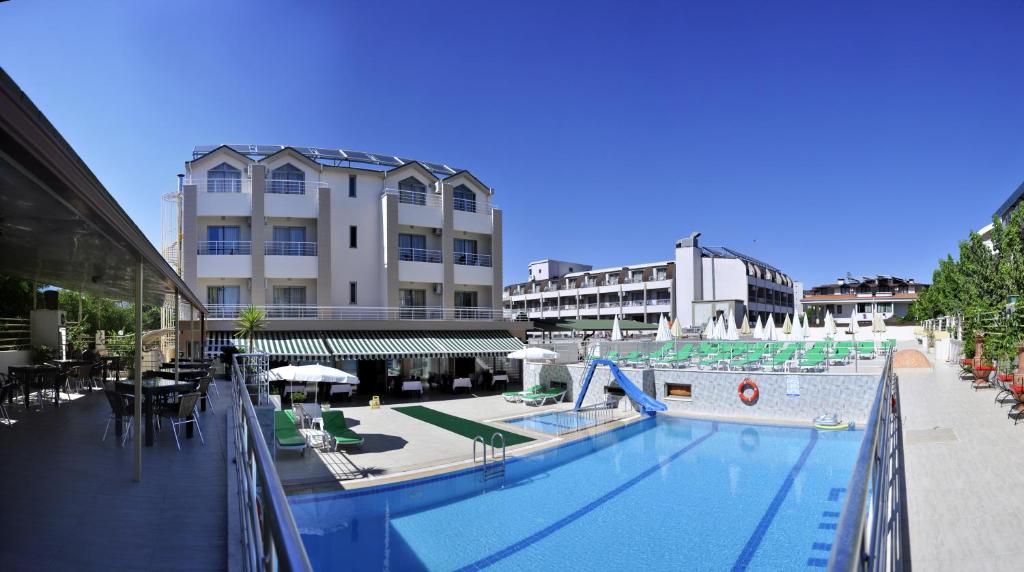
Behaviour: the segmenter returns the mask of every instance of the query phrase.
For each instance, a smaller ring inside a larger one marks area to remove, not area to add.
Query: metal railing
[[[268,319],[342,320],[389,320],[410,319],[435,320],[511,320],[516,318],[511,313],[506,317],[506,310],[481,307],[457,307],[453,308],[431,307],[375,307],[353,306],[325,306],[298,304],[273,304],[255,306],[264,312]],[[235,319],[249,305],[241,304],[207,304],[207,319]]]
[[[265,251],[265,255],[288,256],[317,256],[317,242],[311,242],[273,241],[265,241],[264,245]]]
[[[890,349],[869,415],[854,471],[847,486],[847,496],[841,514],[831,552],[828,569],[835,572],[868,571],[891,571],[910,570],[911,562],[902,431],[901,403],[897,376],[892,367],[892,353]]]
[[[440,208],[442,203],[441,196],[434,192],[425,190],[421,191],[402,189],[386,188],[383,194],[389,194],[398,196],[399,203]]]
[[[492,259],[490,254],[480,254],[461,252],[456,252],[453,254],[454,264],[469,266],[492,267]]]
[[[258,570],[312,571],[312,567],[278,475],[273,458],[265,439],[246,384],[255,384],[260,388],[258,402],[265,405],[268,400],[263,388],[266,384],[269,354],[237,354],[232,357],[231,369],[232,393],[235,422],[233,440],[245,570],[254,572]]]
[[[650,306],[662,305],[666,305],[670,304],[670,299],[666,298],[656,298],[647,300],[647,305]]]
[[[469,199],[454,197],[453,200],[453,209],[458,211],[469,212],[477,212],[477,201],[474,199]]]
[[[300,181],[277,179],[268,178],[265,182],[266,183],[265,192],[269,194],[290,194],[303,195],[309,192],[315,192],[317,189],[327,187],[326,183],[315,181]]]
[[[183,185],[194,185],[198,192],[219,193],[251,193],[251,179],[243,177],[238,179],[190,179],[185,181]]]
[[[30,321],[26,318],[0,318],[0,351],[26,350],[31,348]]]
[[[442,263],[442,252],[438,250],[400,247],[398,250],[399,260],[404,261],[435,263]]]
[[[572,413],[572,421],[568,424],[564,426],[560,426],[557,431],[558,436],[587,429],[615,421],[616,419],[616,409],[613,403],[606,403],[587,407],[583,407],[576,411],[566,413]]]
[[[251,241],[199,241],[197,251],[199,255],[251,255]]]

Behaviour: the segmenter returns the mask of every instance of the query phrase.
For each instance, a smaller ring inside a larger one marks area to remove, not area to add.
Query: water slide
[[[580,392],[575,402],[574,410],[578,411],[581,407],[583,401],[594,373],[598,365],[608,366],[615,380],[633,402],[641,413],[652,414],[658,411],[665,411],[667,408],[665,404],[654,399],[645,393],[625,376],[613,361],[605,359],[592,359],[589,364],[584,376]]]

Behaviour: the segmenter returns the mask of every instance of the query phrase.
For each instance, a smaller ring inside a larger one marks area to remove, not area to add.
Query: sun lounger
[[[521,401],[523,396],[538,392],[543,389],[543,385],[535,385],[523,391],[512,391],[503,393],[504,399],[509,402],[517,402]]]
[[[560,403],[564,398],[566,391],[567,390],[555,388],[549,388],[549,389],[532,394],[524,395],[522,399],[525,404],[532,405],[544,405],[549,398],[554,403]]]
[[[343,412],[339,410],[330,410],[323,412],[323,430],[331,437],[334,442],[334,449],[344,445],[356,445],[363,443],[363,438],[352,430],[348,428]]]
[[[277,410],[274,416],[274,431],[278,449],[293,450],[299,450],[303,456],[308,443],[296,426],[294,413],[289,410]]]

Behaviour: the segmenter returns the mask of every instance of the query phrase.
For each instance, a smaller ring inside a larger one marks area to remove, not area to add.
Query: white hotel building
[[[468,171],[399,157],[335,149],[254,145],[197,146],[175,199],[178,203],[177,234],[164,249],[178,264],[186,283],[206,301],[210,317],[204,328],[206,355],[215,355],[231,337],[238,311],[251,304],[266,311],[269,323],[263,348],[283,360],[386,361],[392,371],[403,358],[469,358],[504,355],[516,343],[509,331],[517,326],[504,318],[501,310],[502,242],[502,211],[492,204],[493,190]]]
[[[596,269],[585,264],[547,259],[530,263],[528,282],[505,286],[503,298],[505,309],[515,316],[548,320],[583,319],[610,319],[617,315],[623,318],[652,323],[657,322],[660,315],[679,320],[684,327],[701,326],[713,314],[720,314],[728,309],[740,320],[747,311],[751,320],[773,314],[780,319],[785,314],[794,312],[793,280],[776,268],[729,248],[700,246],[698,232],[676,242],[674,259]]]

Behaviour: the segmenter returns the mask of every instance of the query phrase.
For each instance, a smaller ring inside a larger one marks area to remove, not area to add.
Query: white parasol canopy
[[[534,346],[521,348],[505,356],[509,359],[518,359],[528,361],[545,361],[557,359],[560,355],[554,351]]]
[[[794,314],[794,317],[792,326],[791,339],[795,341],[799,341],[803,339],[804,335],[799,315]]]
[[[807,315],[805,313],[803,316],[802,334],[804,339],[808,338],[810,335],[810,327],[808,321]]]
[[[739,333],[734,320],[731,315],[727,325],[726,338],[728,340],[739,340]]]
[[[616,315],[614,319],[613,325],[611,333],[611,341],[622,341],[623,338],[618,315]]]
[[[685,334],[681,325],[681,321],[677,318],[672,323],[670,330],[673,338],[682,338]]]
[[[739,332],[745,336],[749,336],[751,333],[749,322],[749,315],[745,312],[742,324]]]
[[[767,325],[765,329],[765,339],[769,341],[777,341],[779,338],[776,329],[773,316],[772,314],[769,314],[767,320]]]
[[[714,337],[715,327],[715,321],[713,317],[710,317],[708,323],[703,332],[702,337],[705,339],[711,339]]]
[[[850,321],[846,333],[850,334],[854,339],[859,331],[859,326],[858,321],[856,317],[856,305],[854,305],[854,310],[851,314]]]
[[[756,322],[755,328],[753,334],[756,339],[761,340],[765,340],[764,333],[764,329],[760,315],[758,315]]]
[[[782,333],[788,336],[793,333],[793,324],[790,318],[789,314],[786,314],[784,322],[782,328]]]
[[[298,366],[289,365],[269,370],[270,377],[292,382],[320,382],[324,383],[358,385],[359,380],[356,376],[338,369],[329,367],[319,364],[312,364],[308,365]],[[314,403],[317,399],[318,387],[314,394]]]
[[[724,314],[716,320],[714,336],[715,339],[722,340],[726,339],[726,319]]]
[[[659,320],[657,332],[655,339],[655,341],[671,341],[673,338],[672,334],[669,328],[668,322],[663,313],[661,314]]]
[[[825,332],[825,336],[828,340],[836,336],[837,330],[835,322],[833,317],[830,311],[826,312],[824,327]]]

